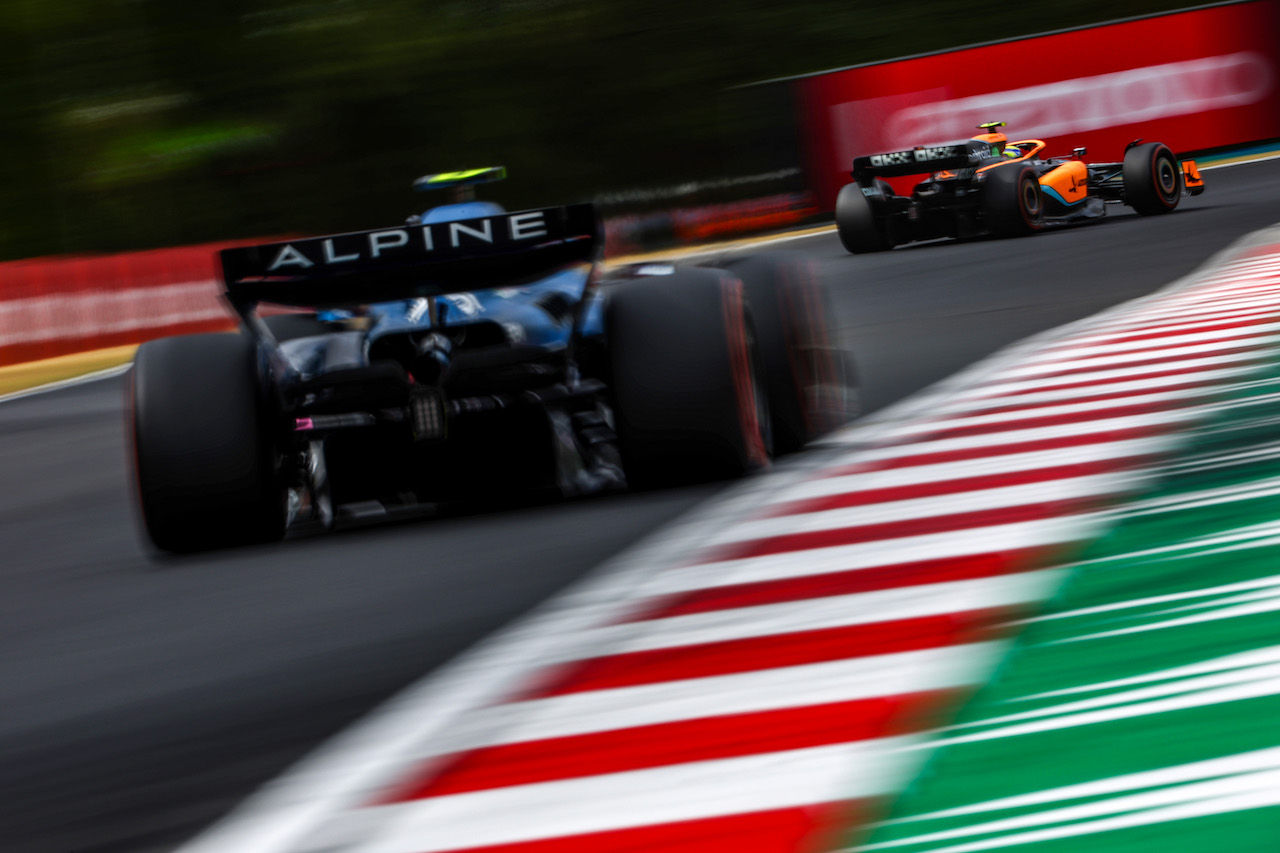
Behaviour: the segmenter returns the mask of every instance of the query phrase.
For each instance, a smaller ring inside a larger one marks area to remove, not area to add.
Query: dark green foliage
[[[1169,0],[1064,0],[1021,15],[1006,2],[809,0],[787,2],[632,0],[189,0],[14,0],[0,5],[0,111],[6,156],[0,164],[0,259],[62,252],[119,250],[269,234],[358,229],[394,221],[437,200],[407,192],[412,178],[425,172],[504,163],[513,177],[485,194],[512,206],[574,201],[617,190],[738,174],[777,163],[740,140],[755,139],[761,125],[786,124],[790,116],[723,93],[740,84],[1172,8]]]

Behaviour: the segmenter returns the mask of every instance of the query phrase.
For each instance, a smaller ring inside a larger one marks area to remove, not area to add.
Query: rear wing
[[[990,144],[977,140],[965,140],[934,146],[918,146],[908,149],[854,158],[851,176],[860,183],[874,177],[898,177],[947,170],[953,170],[974,167],[993,156]]]
[[[603,245],[599,220],[591,203],[496,214],[468,220],[402,226],[227,249],[219,252],[227,298],[242,315],[260,301],[309,308],[338,307],[501,287],[536,280],[571,265],[595,262]]]

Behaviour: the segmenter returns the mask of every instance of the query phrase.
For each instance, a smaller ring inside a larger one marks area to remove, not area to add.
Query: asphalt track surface
[[[583,575],[592,567],[716,493],[712,486],[533,507],[374,528],[197,558],[154,561],[138,540],[128,502],[119,378],[0,404],[0,850],[96,853],[171,849],[373,706]],[[832,233],[788,241],[775,247],[816,260],[860,365],[866,409],[879,409],[1018,339],[1145,293],[1188,273],[1242,234],[1280,222],[1280,160],[1207,172],[1208,191],[1168,217],[1141,218],[1120,209],[1097,225],[1043,234],[1030,239],[918,245],[875,256],[850,257]]]

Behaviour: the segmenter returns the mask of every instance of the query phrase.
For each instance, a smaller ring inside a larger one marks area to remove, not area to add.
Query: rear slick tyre
[[[285,532],[287,491],[280,485],[260,381],[257,342],[243,334],[206,334],[162,339],[145,343],[137,351],[130,378],[128,408],[135,491],[146,533],[159,550],[182,553],[280,540]]]
[[[1019,237],[1035,233],[1043,228],[1043,202],[1039,182],[1035,170],[1029,166],[1010,163],[992,168],[986,173],[983,201],[984,218],[989,233],[997,237]]]
[[[851,253],[858,254],[885,251],[893,248],[895,242],[888,236],[887,224],[882,216],[877,215],[877,205],[867,198],[859,184],[851,183],[841,189],[837,198],[835,215],[838,235],[844,248]]]
[[[838,329],[832,325],[833,312],[827,291],[814,273],[810,263],[790,253],[772,252],[744,257],[725,263],[725,270],[742,280],[755,331],[761,371],[768,400],[775,456],[790,453],[853,419],[858,413],[857,379],[851,356],[842,348]]]
[[[1163,143],[1150,143],[1136,146],[1126,151],[1123,163],[1123,179],[1125,202],[1141,215],[1157,215],[1172,212],[1179,204],[1183,190],[1183,178],[1180,166],[1172,151]]]
[[[607,290],[604,321],[609,352],[613,410],[625,472],[632,487],[645,488],[738,476],[768,464],[769,448],[768,408],[755,356],[755,345],[740,281],[718,270],[689,268],[670,275],[640,278]]]

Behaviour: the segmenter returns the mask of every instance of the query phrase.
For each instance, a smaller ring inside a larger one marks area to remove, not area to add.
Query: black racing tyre
[[[1184,182],[1180,166],[1172,151],[1163,143],[1148,143],[1128,149],[1125,154],[1123,164],[1123,181],[1125,202],[1141,215],[1154,215],[1172,212],[1178,205],[1182,195]]]
[[[726,263],[724,268],[743,282],[756,336],[757,350],[769,408],[775,456],[795,451],[852,419],[858,414],[858,388],[852,358],[843,348],[828,294],[807,261],[793,254],[775,252],[749,256]]]
[[[333,331],[313,313],[296,314],[276,314],[262,318],[274,338],[281,343],[295,339],[326,334]]]
[[[985,222],[990,233],[998,237],[1014,237],[1027,235],[1043,229],[1043,201],[1039,182],[1034,168],[1012,162],[991,168],[984,173],[983,208]]]
[[[604,314],[615,422],[627,480],[634,487],[643,488],[736,476],[767,465],[769,452],[768,408],[754,353],[754,341],[740,281],[719,270],[687,269],[668,275],[636,279],[607,290]]]
[[[883,251],[893,248],[894,243],[889,234],[888,225],[883,216],[877,215],[877,204],[866,197],[861,186],[855,182],[844,186],[837,196],[835,215],[838,235],[842,244],[848,252],[856,254]]]
[[[135,357],[129,388],[128,410],[135,491],[146,532],[158,549],[180,553],[279,540],[285,532],[287,492],[280,483],[261,384],[257,344],[244,334],[205,334],[161,339],[142,344]]]

